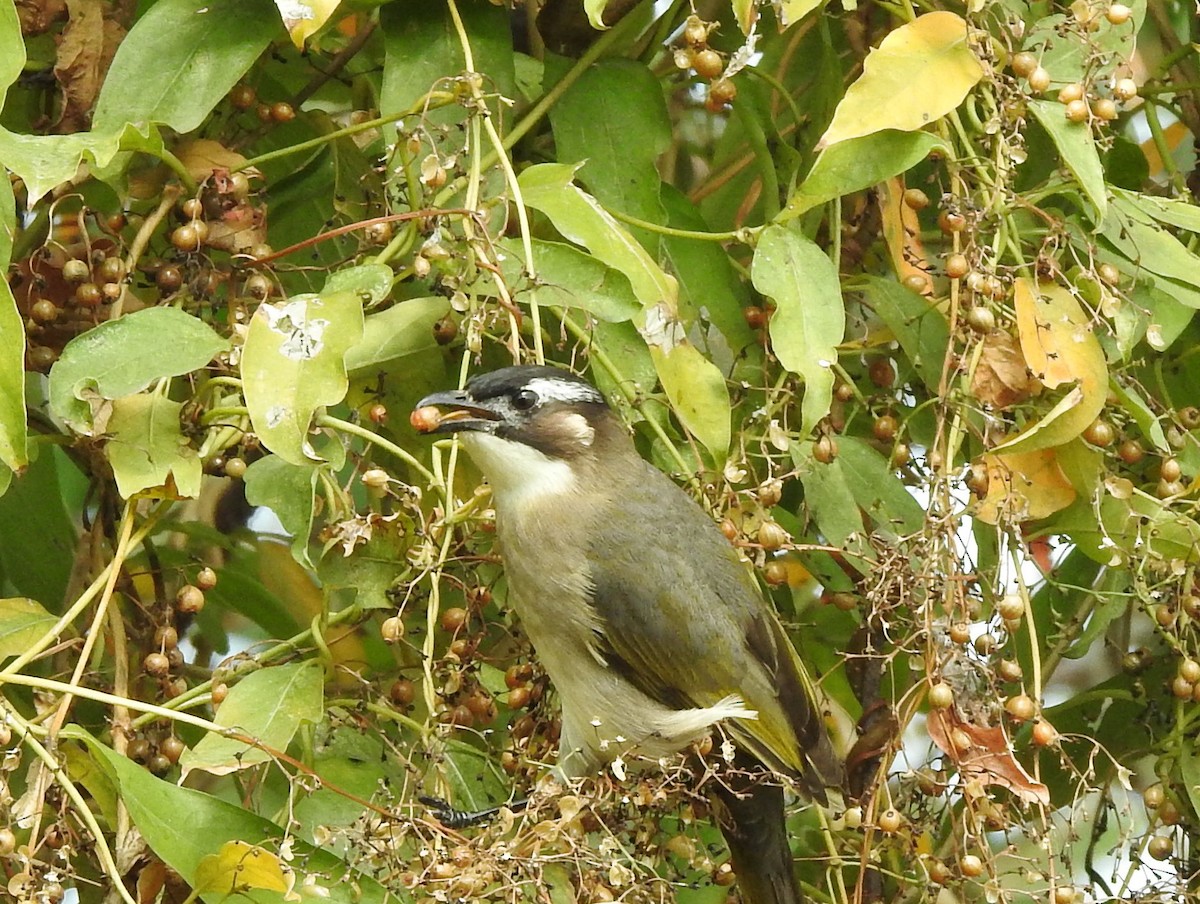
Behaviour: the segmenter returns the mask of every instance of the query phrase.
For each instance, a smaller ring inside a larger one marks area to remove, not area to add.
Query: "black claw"
[[[428,796],[419,796],[417,800],[432,811],[433,815],[447,828],[458,830],[475,826],[488,821],[496,816],[503,807],[493,807],[475,811],[462,810],[454,808],[445,800]],[[510,810],[519,811],[524,809],[528,802],[526,798],[506,805]]]

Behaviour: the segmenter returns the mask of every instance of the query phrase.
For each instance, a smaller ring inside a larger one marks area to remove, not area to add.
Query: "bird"
[[[785,824],[785,786],[780,777],[820,804],[839,783],[842,768],[825,727],[815,686],[776,615],[736,551],[712,519],[686,491],[639,455],[628,429],[595,386],[565,368],[525,364],[478,374],[463,389],[428,394],[413,412],[413,424],[428,434],[454,434],[491,485],[498,538],[512,605],[561,702],[561,731],[556,771],[563,780],[590,775],[636,756],[653,760],[682,751],[718,727],[734,744],[733,768],[720,780],[708,783],[745,904],[792,904],[801,901]]]

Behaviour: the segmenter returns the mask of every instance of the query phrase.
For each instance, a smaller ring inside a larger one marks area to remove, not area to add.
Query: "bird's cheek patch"
[[[574,441],[589,448],[593,443],[595,438],[595,430],[584,416],[576,413],[570,413],[562,416],[561,425],[563,432],[571,436]]]

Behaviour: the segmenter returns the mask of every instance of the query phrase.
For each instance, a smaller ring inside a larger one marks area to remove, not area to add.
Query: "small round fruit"
[[[223,469],[226,476],[235,479],[241,479],[245,474],[248,468],[246,461],[243,458],[237,457],[228,458]]]
[[[143,668],[146,673],[154,677],[164,677],[169,673],[170,665],[168,658],[165,654],[158,652],[152,652],[145,657],[143,661]]]
[[[930,200],[925,192],[918,188],[907,188],[903,194],[903,200],[906,206],[917,211],[927,208],[930,204]]]
[[[745,321],[750,328],[755,330],[763,328],[767,322],[767,315],[763,308],[759,306],[753,305],[746,307],[743,311],[743,316]]]
[[[1117,453],[1119,458],[1127,465],[1134,465],[1141,461],[1144,457],[1145,453],[1144,449],[1138,441],[1130,439],[1123,442],[1118,446]]]
[[[756,496],[761,505],[766,507],[770,507],[778,504],[782,497],[783,489],[783,485],[782,481],[776,478],[770,478],[759,485],[756,491]]]
[[[77,288],[73,296],[78,304],[85,307],[95,307],[101,304],[103,297],[102,291],[96,283],[90,282],[83,282]]]
[[[686,21],[683,33],[684,41],[693,46],[706,44],[708,33],[708,27],[704,20],[695,15],[690,15]]]
[[[966,322],[973,331],[979,334],[988,334],[996,328],[996,319],[994,313],[988,308],[980,305],[970,308],[966,315]]]
[[[1032,730],[1032,740],[1034,744],[1040,747],[1046,747],[1056,743],[1058,737],[1058,733],[1054,726],[1044,719],[1038,719],[1034,724]]]
[[[147,763],[147,768],[152,774],[161,776],[170,771],[172,764],[170,760],[164,755],[160,753],[151,757]]]
[[[383,621],[381,625],[381,635],[385,643],[392,644],[396,643],[403,637],[404,627],[402,620],[396,616],[391,616]]]
[[[244,287],[246,294],[258,301],[262,301],[271,296],[274,289],[273,283],[268,277],[261,273],[257,273],[249,277],[246,281]]]
[[[1174,849],[1173,838],[1169,835],[1155,835],[1149,842],[1147,846],[1147,852],[1150,857],[1158,861],[1164,861],[1168,859],[1172,856]]]
[[[14,831],[6,826],[0,829],[0,857],[6,857],[12,854],[16,849],[17,840]]]
[[[99,268],[99,277],[102,282],[115,283],[122,281],[126,275],[126,270],[124,262],[118,257],[107,257],[102,262]]]
[[[891,442],[895,437],[899,428],[896,418],[890,415],[882,415],[875,420],[872,426],[872,430],[875,437],[882,442]]]
[[[706,79],[716,79],[724,70],[724,62],[720,54],[712,49],[706,48],[695,53],[693,57],[693,67],[699,76]]]
[[[378,468],[370,468],[363,472],[360,479],[364,485],[372,489],[377,490],[383,489],[389,485],[391,478],[385,470]]]
[[[385,424],[388,419],[388,411],[385,405],[381,403],[377,403],[370,406],[368,410],[368,418],[374,423],[380,425]]]
[[[1177,669],[1178,675],[1193,684],[1200,684],[1200,662],[1190,658],[1184,658],[1179,663]]]
[[[813,443],[813,457],[819,462],[823,464],[828,464],[834,460],[837,456],[838,448],[836,441],[831,437],[827,435],[822,435]]]
[[[1065,105],[1078,100],[1082,100],[1085,94],[1083,86],[1078,83],[1072,83],[1065,86],[1059,91],[1058,98],[1059,102]]]
[[[1118,110],[1115,102],[1110,98],[1099,98],[1093,104],[1092,109],[1097,118],[1103,121],[1114,121],[1118,116]]]
[[[1184,700],[1191,700],[1195,689],[1194,683],[1187,680],[1181,676],[1177,675],[1173,680],[1171,686],[1172,693],[1177,699]]]
[[[435,340],[439,345],[447,345],[454,341],[458,334],[458,325],[454,319],[450,317],[444,317],[435,322],[433,328],[433,332]]]
[[[962,645],[968,643],[970,639],[970,630],[969,625],[965,622],[954,622],[949,629],[949,635],[950,639],[953,643]]]
[[[1036,705],[1032,698],[1025,694],[1019,694],[1009,697],[1004,704],[1005,709],[1015,720],[1023,722],[1030,720],[1036,715],[1037,709]]]
[[[1043,93],[1050,87],[1051,81],[1051,77],[1048,71],[1039,65],[1028,76],[1027,81],[1029,86],[1032,91],[1039,94]]]
[[[203,218],[204,214],[204,207],[202,202],[197,198],[187,198],[180,203],[180,211],[181,215],[184,220],[195,220]]]
[[[63,277],[69,282],[78,283],[86,281],[90,276],[90,269],[87,263],[82,260],[76,259],[72,259],[65,262],[62,271]]]
[[[929,277],[922,273],[910,273],[903,278],[902,284],[910,291],[915,293],[922,294],[930,289]]]
[[[1179,481],[1182,475],[1182,468],[1179,461],[1174,458],[1168,458],[1163,460],[1160,466],[1160,477],[1166,481]]]
[[[875,386],[884,389],[893,387],[896,377],[896,372],[890,360],[883,358],[874,360],[868,370],[868,377]]]
[[[186,748],[185,742],[173,735],[164,739],[159,746],[159,752],[173,764],[177,763]]]
[[[911,448],[905,443],[897,443],[893,448],[890,457],[890,462],[892,467],[899,468],[908,464],[911,459]]]
[[[420,433],[428,433],[436,430],[441,423],[442,417],[440,410],[433,406],[425,406],[413,410],[410,416],[410,425]]]
[[[365,229],[365,236],[368,242],[375,245],[385,245],[393,238],[394,227],[390,221],[372,223]]]
[[[197,221],[185,223],[175,229],[171,234],[170,241],[177,250],[184,252],[194,252],[200,249],[203,243]]]
[[[1111,286],[1119,285],[1121,275],[1119,269],[1110,263],[1102,263],[1097,269],[1097,275],[1101,281]]]
[[[719,105],[724,105],[730,103],[736,98],[737,92],[736,86],[732,80],[727,78],[720,78],[710,84],[709,89],[709,98],[712,103]]]
[[[280,101],[271,105],[270,110],[270,119],[277,123],[284,123],[292,121],[295,117],[295,111],[291,104],[286,102]]]
[[[1130,7],[1122,3],[1113,3],[1105,12],[1106,19],[1113,25],[1121,25],[1125,23],[1130,19],[1132,12]]]
[[[1017,619],[1023,616],[1025,610],[1024,603],[1019,594],[1007,594],[998,601],[996,605],[996,612],[1005,620]]]
[[[877,822],[879,829],[884,832],[890,834],[897,832],[901,827],[903,823],[903,818],[901,814],[893,808],[888,808],[879,815]]]
[[[1118,100],[1122,102],[1128,102],[1138,96],[1138,87],[1136,82],[1130,78],[1121,78],[1113,85],[1113,96]]]
[[[394,705],[406,707],[412,704],[416,697],[416,686],[410,679],[404,678],[399,678],[394,681],[389,690],[389,698]]]
[[[247,175],[242,172],[235,172],[230,175],[228,179],[227,193],[233,197],[235,201],[245,201],[251,191],[251,184]]]
[[[972,854],[966,854],[961,857],[959,861],[959,868],[963,875],[969,878],[974,878],[980,876],[983,872],[983,862],[979,856]]]
[[[466,625],[469,616],[466,609],[459,607],[450,607],[443,611],[441,616],[440,623],[443,630],[453,633],[459,631]]]
[[[197,613],[203,609],[205,602],[204,593],[196,585],[186,584],[178,590],[176,597],[176,606],[178,611],[189,614]]]
[[[1101,447],[1108,447],[1116,440],[1116,431],[1110,423],[1102,419],[1096,419],[1083,432],[1084,439],[1093,445]]]
[[[722,887],[728,887],[734,884],[736,877],[732,864],[728,862],[725,862],[716,867],[713,872],[712,877],[713,884]]]
[[[787,567],[785,563],[777,559],[773,559],[764,565],[763,575],[764,579],[769,586],[778,587],[786,585],[789,579]]]
[[[960,213],[944,210],[938,215],[938,225],[940,230],[947,235],[960,232],[966,228],[967,224],[966,218]]]
[[[30,316],[36,323],[43,324],[53,323],[59,317],[59,309],[52,301],[43,298],[34,303],[30,308],[29,312]]]
[[[175,627],[167,625],[157,627],[154,636],[154,644],[164,651],[177,648],[178,644],[178,633]]]
[[[172,265],[167,265],[159,268],[155,276],[156,287],[163,293],[171,293],[180,289],[182,285],[183,279],[182,273],[179,267]]]
[[[1021,680],[1023,673],[1022,667],[1015,660],[1005,659],[998,664],[998,672],[1002,680],[1009,682],[1015,682]]]
[[[245,110],[253,106],[256,100],[256,93],[254,88],[244,84],[238,84],[231,89],[228,96],[231,105],[240,110]]]
[[[1087,120],[1089,113],[1087,102],[1081,99],[1075,99],[1066,104],[1064,113],[1069,122],[1076,123],[1081,123]]]
[[[959,253],[955,253],[948,256],[945,261],[944,268],[947,277],[953,279],[960,279],[966,276],[970,272],[970,268],[968,260],[965,255]]]
[[[205,566],[199,570],[193,582],[197,587],[203,591],[208,591],[213,589],[217,585],[218,577],[215,571],[211,567]]]
[[[1161,783],[1157,783],[1146,788],[1143,794],[1143,800],[1146,808],[1155,810],[1159,808],[1164,802],[1166,798],[1164,789]]]
[[[953,705],[955,695],[953,690],[950,685],[944,682],[937,682],[930,687],[928,695],[930,706],[936,709],[946,709]]]
[[[508,705],[510,709],[522,709],[529,705],[532,698],[532,690],[527,686],[521,686],[510,690],[508,696]]]
[[[228,695],[229,691],[228,685],[223,682],[217,682],[212,685],[210,693],[210,698],[214,707],[219,706]]]
[[[775,551],[783,547],[788,542],[788,534],[780,525],[773,521],[764,521],[758,529],[757,538],[762,548],[767,551]]]
[[[1039,64],[1036,56],[1032,53],[1025,51],[1014,54],[1010,61],[1010,67],[1014,74],[1020,77],[1027,77],[1037,68]]]

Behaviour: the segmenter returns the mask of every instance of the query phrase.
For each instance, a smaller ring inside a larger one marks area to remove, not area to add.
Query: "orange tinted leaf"
[[[963,720],[952,706],[948,709],[931,712],[927,722],[930,737],[958,766],[964,777],[977,777],[985,783],[1003,786],[1029,803],[1050,804],[1050,795],[1047,786],[1031,777],[1014,755],[1011,743],[1001,726],[981,726]],[[963,731],[971,745],[962,750],[951,741],[952,732]]]
[[[985,522],[993,525],[1003,517],[1007,520],[1020,522],[1043,518],[1070,505],[1076,498],[1076,492],[1060,467],[1054,449],[1044,449],[1038,451],[1005,455],[985,455],[983,459],[989,478],[987,495],[976,507],[975,516]]]

